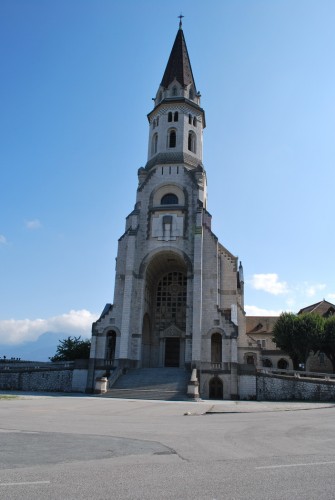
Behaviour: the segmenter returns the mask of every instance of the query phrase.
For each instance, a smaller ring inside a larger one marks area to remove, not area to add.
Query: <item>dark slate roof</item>
[[[99,319],[102,319],[112,308],[113,307],[112,304],[108,303],[107,303],[104,308],[101,314]]]
[[[181,85],[185,86],[193,83],[194,91],[196,91],[196,88],[194,80],[189,57],[183,32],[182,28],[179,28],[171,52],[163,77],[161,84],[164,88],[167,88],[175,78]]]
[[[323,300],[317,303],[301,309],[299,310],[298,315],[300,314],[311,313],[315,313],[320,315],[326,317],[330,315],[333,315],[335,310],[335,305],[323,299]]]

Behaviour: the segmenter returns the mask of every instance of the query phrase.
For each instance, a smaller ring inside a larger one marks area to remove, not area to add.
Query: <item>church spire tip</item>
[[[179,30],[183,29],[182,28],[182,18],[185,17],[181,14],[178,16],[179,20]]]

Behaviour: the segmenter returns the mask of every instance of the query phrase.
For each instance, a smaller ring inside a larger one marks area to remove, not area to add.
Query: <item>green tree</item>
[[[295,325],[297,316],[292,313],[283,312],[279,317],[274,326],[273,331],[273,340],[278,347],[289,355],[293,363],[293,367],[296,371],[299,367],[299,358],[296,351],[294,339],[295,329]]]
[[[323,336],[324,320],[320,315],[308,313],[297,316],[292,313],[282,313],[275,324],[273,332],[273,340],[279,348],[286,352],[291,357],[295,371],[299,368],[299,364],[304,364],[306,368],[307,359],[311,352],[316,352],[320,350]]]
[[[57,347],[56,354],[49,359],[53,362],[60,361],[73,361],[77,359],[88,359],[89,357],[91,344],[89,340],[82,340],[81,336],[77,337],[73,337],[69,336],[67,339],[59,340],[59,344]]]
[[[333,369],[333,373],[335,373],[335,316],[326,319],[324,325],[324,330],[322,338],[322,343],[319,351],[324,352],[324,353],[328,358],[331,361]]]
[[[300,363],[304,364],[306,369],[307,360],[311,352],[315,353],[320,350],[323,338],[324,324],[324,318],[318,314],[306,313],[296,317],[294,337],[294,348]]]

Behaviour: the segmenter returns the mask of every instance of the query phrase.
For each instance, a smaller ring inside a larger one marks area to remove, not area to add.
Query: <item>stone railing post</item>
[[[190,381],[188,382],[187,395],[190,399],[195,399],[199,398],[199,382],[197,376],[197,369],[193,369]]]
[[[94,393],[97,394],[102,394],[107,392],[107,381],[108,381],[107,377],[97,377],[95,381],[95,386]]]

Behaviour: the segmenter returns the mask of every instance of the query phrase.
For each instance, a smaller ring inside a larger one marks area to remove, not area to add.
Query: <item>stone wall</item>
[[[30,391],[49,392],[85,392],[86,388],[87,374],[87,369],[76,369],[72,368],[62,369],[57,369],[21,368],[13,368],[7,369],[0,370],[0,390]]]
[[[257,395],[257,391],[256,376],[254,375],[240,375],[239,378],[239,396],[241,400],[252,400],[256,399]]]
[[[308,379],[297,376],[281,375],[275,374],[257,373],[257,400],[262,401],[300,400],[315,401],[335,401],[335,380],[323,378],[312,378],[313,375]]]

